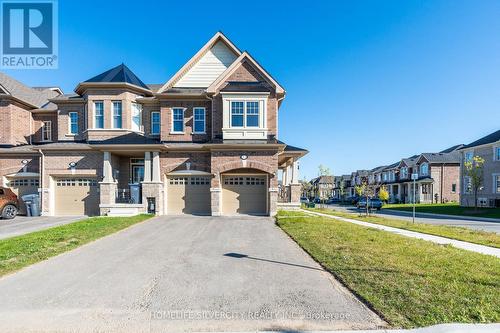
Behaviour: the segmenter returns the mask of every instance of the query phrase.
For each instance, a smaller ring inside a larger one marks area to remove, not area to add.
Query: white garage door
[[[210,215],[211,211],[210,180],[210,176],[172,176],[168,178],[167,185],[167,213],[170,215],[188,214],[199,215]]]
[[[265,175],[233,176],[226,175],[222,177],[222,211],[224,215],[246,214],[259,215],[263,215],[267,214],[267,191],[268,193],[267,178]]]
[[[23,195],[32,194],[37,194],[39,186],[39,180],[36,178],[19,178],[15,179],[11,179],[9,182],[9,186],[12,190],[18,197],[20,205],[19,209],[19,213],[23,215],[26,214],[26,207],[23,202],[21,198]]]
[[[55,180],[55,211],[56,215],[75,215],[87,215],[91,216],[95,215],[99,215],[99,204],[100,198],[98,188],[98,181],[94,178],[60,178]]]

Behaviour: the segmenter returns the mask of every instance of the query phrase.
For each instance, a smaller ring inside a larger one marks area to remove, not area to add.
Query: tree
[[[381,201],[386,202],[389,200],[389,193],[386,187],[387,186],[382,186],[379,191],[379,192],[378,196]]]
[[[312,184],[304,177],[304,178],[301,182],[300,180],[301,186],[302,197],[303,196],[310,198],[310,192],[312,188]]]
[[[344,201],[345,189],[345,185],[344,180],[341,180],[339,185],[339,189],[340,199],[341,199],[343,203]]]
[[[361,185],[356,185],[355,188],[356,194],[361,197],[365,197],[366,201],[366,215],[367,217],[370,213],[370,201],[369,203],[370,198],[374,196],[375,194],[375,187],[367,184],[369,183],[365,180],[363,181],[362,181]]]
[[[485,160],[479,156],[473,156],[472,160],[464,162],[464,169],[465,175],[469,177],[470,181],[467,187],[471,186],[466,190],[472,190],[474,194],[474,207],[477,212],[477,197],[478,191],[482,188],[484,180],[484,164]]]
[[[324,166],[321,163],[318,167],[318,176],[330,176],[331,174],[330,170],[329,168]]]

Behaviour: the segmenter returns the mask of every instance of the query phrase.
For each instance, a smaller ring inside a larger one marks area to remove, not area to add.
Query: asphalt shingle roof
[[[116,83],[128,83],[149,90],[150,88],[137,77],[124,63],[119,65],[92,78],[85,81],[86,82],[105,83],[103,82]]]
[[[454,151],[450,153],[425,153],[421,154],[425,159],[431,163],[460,163],[460,154],[458,151]]]
[[[237,82],[231,81],[220,91],[227,92],[270,92],[271,90],[265,82]]]
[[[39,108],[51,108],[51,103],[47,100],[58,95],[58,93],[52,90],[48,89],[43,90],[37,89],[32,88],[27,86],[13,78],[1,72],[0,73],[0,84],[6,92],[12,96],[17,98]]]
[[[500,141],[500,130],[499,130],[495,132],[494,132],[475,141],[469,144],[462,147],[461,149],[471,148],[474,147],[495,142]]]

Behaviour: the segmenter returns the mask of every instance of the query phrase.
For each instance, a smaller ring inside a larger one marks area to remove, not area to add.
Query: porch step
[[[107,216],[114,217],[125,217],[134,216],[145,212],[145,205],[141,204],[113,204],[105,205],[101,204],[100,207],[101,209],[104,208],[107,210]]]

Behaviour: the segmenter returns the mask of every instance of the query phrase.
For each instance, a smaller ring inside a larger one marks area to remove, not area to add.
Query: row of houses
[[[472,160],[475,155],[484,158],[483,175],[483,185],[479,188],[477,200],[480,206],[500,207],[500,130],[466,145],[460,144],[436,153],[423,153],[414,155],[389,164],[365,170],[358,170],[347,175],[317,177],[310,181],[314,197],[346,199],[356,195],[355,187],[364,184],[374,187],[376,194],[383,185],[389,193],[389,202],[412,203],[415,196],[415,201],[421,203],[436,203],[459,202],[464,206],[474,206],[474,196],[470,178],[466,174],[464,170],[464,162]],[[412,175],[417,175],[414,182]]]

